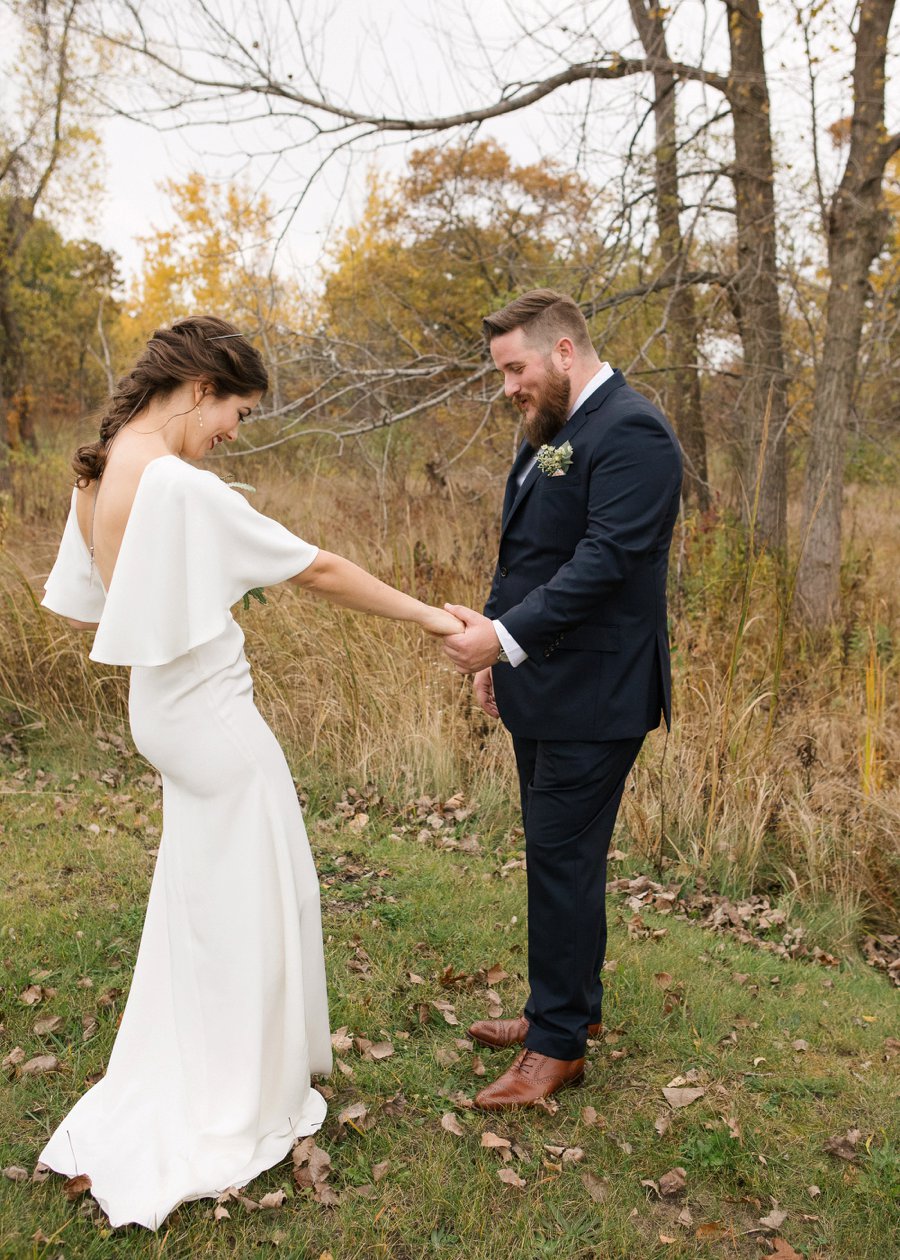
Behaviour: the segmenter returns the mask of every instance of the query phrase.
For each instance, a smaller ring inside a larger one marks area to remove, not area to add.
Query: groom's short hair
[[[592,344],[586,320],[580,308],[572,297],[550,289],[537,289],[528,292],[483,319],[483,332],[488,348],[493,338],[522,327],[528,341],[549,351],[561,337],[568,337],[579,352],[591,352]]]

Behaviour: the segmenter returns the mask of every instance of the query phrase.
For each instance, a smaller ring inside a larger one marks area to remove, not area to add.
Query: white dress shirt
[[[506,629],[500,620],[494,620],[493,624],[502,648],[505,652],[511,665],[515,668],[527,659],[527,654]],[[599,387],[613,375],[613,370],[608,363],[603,362],[598,370],[587,383],[567,413],[567,421]],[[522,485],[535,463],[535,455],[518,475],[518,485]]]

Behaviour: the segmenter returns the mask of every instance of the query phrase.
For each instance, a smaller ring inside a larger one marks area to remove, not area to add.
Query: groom
[[[647,731],[670,719],[670,675],[666,609],[667,558],[680,500],[682,461],[677,439],[663,415],[595,354],[583,314],[572,298],[544,288],[527,293],[483,320],[484,333],[506,393],[520,412],[525,437],[506,484],[498,561],[484,615],[460,606],[445,606],[465,623],[465,632],[443,639],[444,650],[459,671],[474,674],[474,692],[485,713],[502,719],[512,736],[519,778],[527,863],[529,996],[521,1018],[477,1022],[468,1031],[475,1040],[495,1047],[524,1046],[509,1069],[476,1096],[477,1105],[489,1109],[533,1104],[583,1077],[585,1040],[599,1031],[602,995],[601,971],[606,943],[605,892],[607,851],[624,785]]]

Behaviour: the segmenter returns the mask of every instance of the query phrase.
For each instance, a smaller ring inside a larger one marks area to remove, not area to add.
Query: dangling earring
[[[200,411],[199,405],[197,405],[196,408],[199,420],[199,426],[202,430],[203,425],[202,414]]]

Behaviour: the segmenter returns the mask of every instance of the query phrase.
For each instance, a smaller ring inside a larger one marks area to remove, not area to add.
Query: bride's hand
[[[451,614],[440,608],[426,606],[420,624],[427,633],[437,637],[443,637],[453,634],[462,633],[465,629],[464,623]]]

